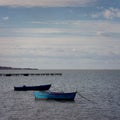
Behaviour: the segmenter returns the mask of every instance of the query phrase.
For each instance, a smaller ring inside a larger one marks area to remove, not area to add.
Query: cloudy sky
[[[43,69],[120,69],[120,0],[0,0],[0,66],[23,67],[27,67]]]

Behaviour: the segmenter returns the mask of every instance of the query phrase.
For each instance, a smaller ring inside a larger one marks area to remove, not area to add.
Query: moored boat
[[[41,91],[49,90],[49,89],[51,86],[51,84],[49,84],[47,85],[34,86],[24,86],[26,85],[19,87],[14,87],[14,90],[17,91],[26,91],[30,90]]]
[[[60,92],[47,92],[35,91],[34,93],[35,99],[48,99],[61,100],[74,100],[75,97],[77,92],[66,93]]]

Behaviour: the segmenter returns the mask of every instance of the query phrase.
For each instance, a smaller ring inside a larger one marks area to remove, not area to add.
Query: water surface
[[[36,71],[39,73],[45,72],[50,73],[55,72],[62,73],[62,76],[40,76],[35,75],[25,76],[21,75],[17,76],[0,76],[0,120],[28,120],[26,119],[33,120],[119,120],[120,118],[120,70],[67,70],[55,71],[49,70],[47,71]],[[35,100],[33,95],[33,91],[24,91],[20,92],[18,91],[14,91],[13,87],[16,86],[29,85],[33,85],[48,84],[50,83],[52,84],[51,91],[57,91],[72,92],[77,90],[79,94],[77,94],[74,102],[70,102],[62,101],[62,102],[51,100]],[[14,71],[15,73],[19,71]],[[4,71],[0,71],[0,73],[2,72]],[[23,73],[26,71],[22,71]],[[6,71],[9,72],[11,71]],[[34,70],[33,73],[35,72]]]

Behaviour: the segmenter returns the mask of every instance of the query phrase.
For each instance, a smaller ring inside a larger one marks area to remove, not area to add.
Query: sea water
[[[57,72],[62,74],[61,76],[57,75],[43,75],[45,76],[37,75],[30,75],[26,76],[20,75],[6,76],[4,75],[0,76],[0,120],[120,120],[120,70],[49,70],[45,71],[39,70],[41,71],[37,71],[37,73],[52,73]],[[33,93],[33,91],[14,91],[14,86],[31,85],[42,85],[45,84],[52,84],[52,87],[49,89],[52,91],[67,92],[71,92],[76,91],[78,92],[75,98],[75,101],[70,102],[66,101],[44,100],[35,100]],[[7,70],[9,71],[0,71],[0,73],[23,73],[26,71],[13,71]],[[33,73],[36,71],[29,70],[31,71],[27,71],[27,73]]]

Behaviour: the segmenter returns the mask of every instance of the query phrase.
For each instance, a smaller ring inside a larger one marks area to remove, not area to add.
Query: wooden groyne
[[[62,76],[62,73],[0,73],[0,76]]]

